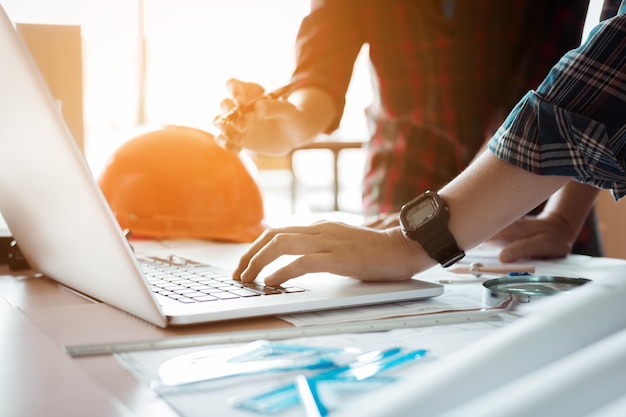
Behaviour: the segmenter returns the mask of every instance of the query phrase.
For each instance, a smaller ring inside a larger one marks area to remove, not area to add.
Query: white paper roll
[[[493,417],[552,417],[557,416],[582,417],[616,400],[626,392],[626,329],[541,368],[508,384],[490,391],[474,400],[465,403],[445,414],[441,417],[463,417],[470,416]],[[622,416],[626,414],[626,409],[622,409]]]

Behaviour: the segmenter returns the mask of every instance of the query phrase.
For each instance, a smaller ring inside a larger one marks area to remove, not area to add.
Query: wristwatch
[[[450,232],[448,228],[449,211],[447,206],[441,197],[435,192],[429,190],[403,206],[400,213],[400,222],[403,232],[410,238],[420,243],[424,250],[445,268],[462,259],[465,255],[464,251],[460,250],[454,237]]]

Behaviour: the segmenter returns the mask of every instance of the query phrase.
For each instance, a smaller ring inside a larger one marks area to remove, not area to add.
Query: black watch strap
[[[433,239],[426,241],[422,241],[416,233],[416,240],[421,244],[423,248],[428,254],[445,268],[453,264],[463,258],[466,254],[459,248],[455,239],[448,229],[440,231]]]

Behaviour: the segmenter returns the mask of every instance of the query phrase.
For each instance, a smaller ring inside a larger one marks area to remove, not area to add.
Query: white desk
[[[37,415],[56,416],[172,416],[176,415],[163,400],[138,381],[111,356],[72,359],[63,350],[64,345],[112,341],[141,340],[159,337],[289,326],[284,322],[272,317],[194,327],[187,329],[160,329],[103,304],[95,304],[81,297],[45,278],[37,278],[11,273],[6,266],[0,266],[0,360],[4,368],[0,375],[0,416],[33,416]],[[592,278],[600,271],[626,265],[626,261],[603,258],[571,257],[553,262],[537,262],[537,273],[559,274],[569,276],[580,276]],[[144,244],[146,250],[177,253],[211,261],[219,259],[223,264],[236,260],[245,246],[208,243],[197,246],[184,241],[156,245]]]

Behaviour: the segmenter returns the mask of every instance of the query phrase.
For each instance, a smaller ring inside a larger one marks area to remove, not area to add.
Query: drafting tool
[[[592,281],[584,278],[576,278],[549,276],[536,276],[528,274],[529,275],[513,276],[488,280],[483,283],[483,300],[488,305],[501,305],[506,302],[512,307],[522,303],[527,303],[535,299],[543,298],[560,293],[569,291]]]
[[[494,320],[501,320],[500,313],[504,309],[487,309],[433,314],[416,316],[336,324],[244,331],[200,335],[171,337],[150,340],[63,346],[67,353],[73,357],[105,355],[126,352],[189,347],[217,344],[239,343],[250,342],[261,339],[268,340],[281,340],[293,338],[340,334],[373,332],[404,328],[412,328],[461,323]]]
[[[381,373],[404,364],[420,359],[426,355],[427,351],[423,349],[416,350],[406,353],[398,348],[393,348],[386,351],[376,352],[370,352],[362,355],[358,360],[348,364],[308,376],[301,375],[304,379],[298,378],[295,383],[288,383],[260,394],[234,401],[234,405],[240,408],[251,410],[266,414],[273,414],[281,412],[301,402],[307,411],[307,416],[326,416],[328,412],[317,389],[319,384],[344,384],[354,386],[375,378]],[[385,382],[395,382],[392,377]],[[378,378],[378,382],[385,379]],[[377,353],[375,356],[370,353]]]

